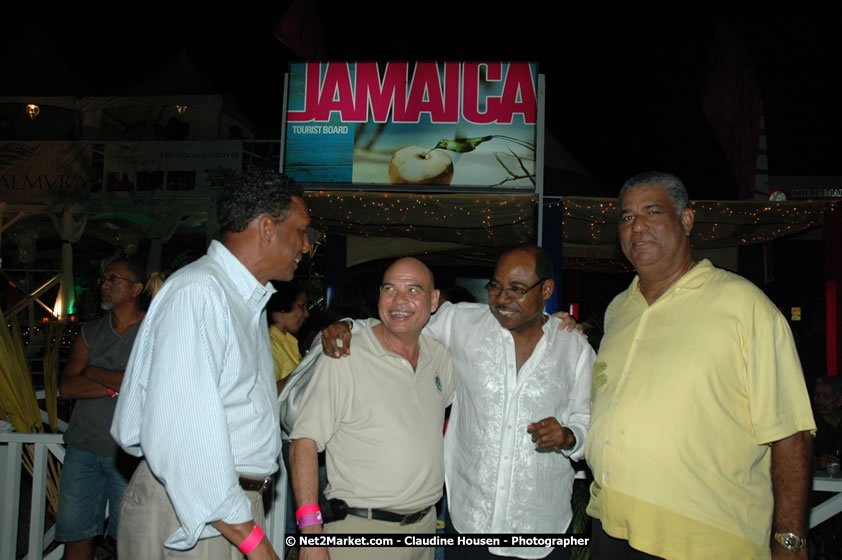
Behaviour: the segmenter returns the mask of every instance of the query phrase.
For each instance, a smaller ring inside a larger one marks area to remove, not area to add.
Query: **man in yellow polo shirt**
[[[810,482],[810,450],[815,426],[800,364],[786,320],[760,290],[741,277],[693,259],[689,240],[694,218],[685,187],[676,176],[648,172],[628,180],[619,195],[619,232],[622,249],[638,273],[629,288],[614,299],[605,313],[605,330],[592,381],[592,417],[586,443],[586,457],[594,475],[588,512],[594,519],[593,560],[625,558],[805,558],[807,495]]]

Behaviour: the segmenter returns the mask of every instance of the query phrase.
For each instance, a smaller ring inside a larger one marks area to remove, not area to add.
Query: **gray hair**
[[[140,260],[120,254],[115,254],[106,258],[101,262],[100,269],[100,274],[104,273],[107,267],[119,263],[126,263],[128,272],[134,277],[133,281],[137,283],[145,284],[147,280],[145,267]]]
[[[678,177],[672,174],[658,171],[648,171],[634,176],[628,179],[623,185],[618,196],[617,206],[619,212],[621,210],[623,198],[626,192],[639,187],[657,184],[663,184],[677,214],[681,215],[683,211],[689,207],[689,198],[686,187]]]

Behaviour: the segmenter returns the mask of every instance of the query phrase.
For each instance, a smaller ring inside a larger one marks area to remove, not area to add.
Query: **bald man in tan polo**
[[[321,359],[302,400],[292,434],[291,459],[292,480],[298,508],[297,516],[302,533],[435,533],[436,523],[435,503],[441,498],[444,475],[442,430],[445,409],[452,401],[454,393],[451,359],[445,346],[420,333],[440,300],[430,270],[415,258],[402,258],[393,263],[384,274],[378,305],[380,322],[373,320],[354,338],[354,353],[344,360]],[[335,560],[344,558],[433,559],[434,548],[313,548],[301,548],[301,560],[330,557]],[[325,495],[346,515],[344,519],[322,525],[318,505],[317,453],[325,449],[329,484]]]

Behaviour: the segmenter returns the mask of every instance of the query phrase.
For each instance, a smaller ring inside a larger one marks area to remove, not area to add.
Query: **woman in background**
[[[274,371],[279,395],[289,375],[300,361],[301,357],[298,340],[295,336],[299,331],[309,315],[307,307],[307,292],[303,287],[295,283],[283,282],[275,282],[276,293],[272,296],[267,304],[267,320],[269,324],[270,343],[274,364]]]

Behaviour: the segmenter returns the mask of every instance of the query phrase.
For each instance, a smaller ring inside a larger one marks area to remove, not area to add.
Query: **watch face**
[[[805,548],[806,544],[805,540],[792,533],[776,533],[775,538],[779,543],[789,550]]]
[[[783,537],[783,544],[788,547],[793,547],[797,545],[798,544],[794,535],[788,534]]]

